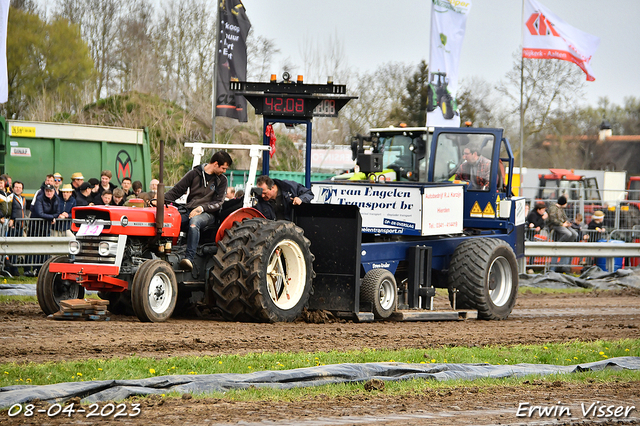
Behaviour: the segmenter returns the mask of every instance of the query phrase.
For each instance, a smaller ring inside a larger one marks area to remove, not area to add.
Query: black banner
[[[246,14],[246,10],[240,0],[220,0],[218,12],[218,40],[216,64],[217,68],[216,97],[216,116],[230,117],[242,122],[247,122],[247,102],[243,96],[235,96],[229,89],[229,81],[246,81],[247,65],[246,40],[251,24]]]

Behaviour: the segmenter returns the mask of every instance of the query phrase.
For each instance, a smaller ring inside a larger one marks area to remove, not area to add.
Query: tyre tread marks
[[[216,255],[216,265],[211,274],[211,282],[215,303],[225,319],[232,320],[246,319],[263,322],[290,321],[294,320],[302,309],[308,305],[309,292],[302,297],[302,305],[292,310],[291,314],[284,317],[273,311],[267,302],[269,297],[266,287],[262,288],[261,284],[266,281],[265,273],[270,254],[268,250],[277,238],[285,232],[287,238],[295,238],[304,243],[299,248],[310,257],[307,273],[308,278],[314,278],[312,267],[314,257],[311,253],[309,240],[305,238],[301,229],[291,222],[285,221],[272,221],[260,218],[246,219],[240,223],[236,222],[232,228],[225,231],[225,236],[219,243],[219,249]],[[238,256],[231,256],[232,252]]]
[[[500,254],[509,259],[511,266],[515,265],[515,256],[507,243],[501,240],[493,238],[474,238],[460,244],[456,249],[451,260],[449,270],[449,299],[453,304],[453,297],[452,288],[457,287],[458,291],[456,298],[456,309],[477,309],[479,318],[497,320],[506,319],[514,306],[517,295],[518,281],[517,270],[512,278],[513,282],[512,293],[509,301],[505,306],[499,307],[494,305],[484,285],[486,274],[492,254],[498,251],[505,252]]]

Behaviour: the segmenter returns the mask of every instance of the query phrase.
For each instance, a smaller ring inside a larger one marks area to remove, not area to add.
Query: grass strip
[[[347,352],[283,353],[253,353],[244,355],[170,357],[160,359],[132,356],[121,359],[94,359],[68,362],[26,363],[0,363],[0,387],[21,384],[41,385],[77,381],[102,380],[125,380],[170,375],[233,373],[247,373],[266,370],[285,370],[330,364],[380,362],[425,363],[484,363],[503,365],[524,363],[564,365],[592,362],[620,356],[640,356],[640,339],[627,339],[616,341],[607,341],[552,343],[544,345],[517,345],[511,346],[457,347],[442,346],[438,348],[420,349],[385,350],[367,349]],[[630,372],[629,376],[640,380],[640,372]]]
[[[519,294],[563,294],[586,293],[597,291],[610,291],[608,290],[603,290],[579,288],[552,289],[548,288],[523,287],[519,287]],[[18,301],[22,303],[32,303],[37,304],[37,300],[36,296],[14,296],[0,295],[0,303],[10,303],[14,301]],[[33,280],[33,282],[16,281],[11,282],[12,279],[6,279],[4,280],[9,280],[11,284],[35,284],[35,278],[29,278],[29,280]],[[436,289],[437,296],[448,297],[448,289]],[[94,294],[90,295],[87,295],[86,298],[98,298],[98,296]]]

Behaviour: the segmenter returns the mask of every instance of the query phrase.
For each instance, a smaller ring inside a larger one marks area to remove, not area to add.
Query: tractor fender
[[[265,218],[263,214],[255,208],[248,207],[239,209],[230,214],[222,223],[217,231],[215,240],[217,244],[217,242],[221,241],[224,236],[226,230],[231,229],[235,222],[240,222],[245,219],[250,218]]]

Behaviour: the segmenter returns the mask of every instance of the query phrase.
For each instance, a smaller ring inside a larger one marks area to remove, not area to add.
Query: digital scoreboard
[[[283,82],[272,81],[268,83],[260,82],[230,82],[230,89],[238,94],[243,95],[254,108],[257,114],[267,117],[281,118],[308,119],[315,117],[337,117],[339,111],[350,100],[358,97],[346,95],[346,85],[324,84],[305,84],[300,81],[296,82],[289,81],[289,73],[285,73]]]

